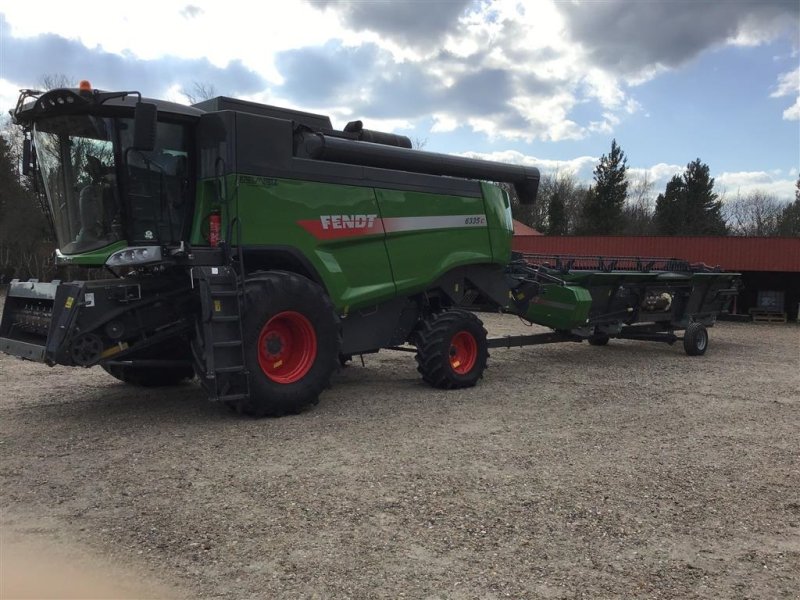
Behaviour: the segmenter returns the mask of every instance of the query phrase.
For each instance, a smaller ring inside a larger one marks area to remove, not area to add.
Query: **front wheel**
[[[692,322],[686,328],[683,339],[684,348],[687,355],[692,356],[697,356],[702,355],[707,351],[709,337],[707,329],[702,323]]]
[[[488,357],[487,333],[480,319],[471,312],[458,309],[451,309],[433,316],[425,321],[416,338],[418,370],[425,381],[434,387],[445,389],[473,387],[483,375]]]
[[[279,271],[255,273],[246,283],[243,324],[245,361],[249,373],[250,397],[238,406],[243,412],[255,416],[278,416],[300,412],[306,406],[316,404],[321,393],[329,384],[331,376],[338,366],[339,349],[341,344],[340,324],[332,303],[323,289],[309,279],[294,273]]]

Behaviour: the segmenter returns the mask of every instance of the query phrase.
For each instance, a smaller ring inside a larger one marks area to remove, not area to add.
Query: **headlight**
[[[120,250],[114,253],[107,259],[106,263],[109,267],[132,265],[137,265],[161,261],[162,257],[160,246],[141,246],[137,247],[131,247]]]

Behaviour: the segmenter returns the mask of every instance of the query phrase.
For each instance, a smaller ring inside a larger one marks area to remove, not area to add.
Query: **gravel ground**
[[[711,330],[711,346],[706,357],[688,358],[681,347],[613,340],[606,348],[571,343],[492,352],[485,379],[477,388],[449,393],[430,389],[418,378],[412,354],[388,352],[369,356],[340,372],[318,406],[297,416],[269,420],[244,420],[209,402],[194,383],[165,390],[141,390],[125,386],[98,369],[50,368],[0,355],[0,491],[5,597],[29,590],[43,564],[104,574],[115,588],[90,587],[98,597],[308,598],[800,598],[800,327],[722,323]],[[486,317],[491,334],[530,331],[514,318]],[[14,583],[12,574],[35,573]]]

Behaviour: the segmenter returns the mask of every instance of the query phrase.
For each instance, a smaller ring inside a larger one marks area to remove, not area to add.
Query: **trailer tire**
[[[246,282],[243,320],[245,364],[249,373],[250,393],[248,399],[241,401],[236,408],[246,414],[257,417],[296,414],[308,406],[316,404],[322,391],[329,386],[331,376],[339,366],[339,351],[341,344],[341,331],[339,318],[329,297],[319,285],[296,273],[281,271],[254,272]]]
[[[193,367],[189,363],[185,366],[171,367],[141,367],[121,365],[109,365],[101,363],[101,367],[113,377],[127,384],[142,387],[164,387],[177,385],[185,381],[193,379],[195,375]],[[166,347],[163,345],[149,352],[143,350],[144,354],[134,358],[158,359],[171,360],[189,358],[188,345],[178,343],[174,344],[170,343]]]
[[[699,356],[705,354],[708,347],[709,338],[707,329],[703,324],[696,322],[692,322],[686,327],[683,339],[683,343],[686,354],[690,356]]]
[[[451,309],[434,315],[423,322],[416,336],[418,371],[426,382],[434,387],[442,389],[456,389],[474,386],[483,375],[487,363],[488,355],[487,332],[479,318],[471,312],[458,309]]]
[[[591,335],[588,339],[588,343],[593,346],[605,346],[609,343],[610,338],[608,334],[596,333]]]

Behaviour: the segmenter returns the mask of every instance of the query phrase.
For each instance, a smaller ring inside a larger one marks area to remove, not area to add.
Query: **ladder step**
[[[203,358],[205,365],[205,376],[202,383],[211,398],[226,402],[249,399],[249,371],[245,365],[242,319],[244,291],[239,275],[229,267],[214,269],[203,267],[199,272],[200,288],[206,307],[212,309],[210,314],[203,321],[203,333],[206,346]],[[232,366],[218,366],[220,363]]]
[[[212,343],[213,348],[223,348],[236,347],[241,346],[242,342],[241,340],[229,340],[225,341],[217,341]]]
[[[214,322],[233,322],[238,321],[239,317],[235,315],[230,315],[226,316],[212,316],[211,321]]]
[[[242,364],[238,366],[220,367],[215,369],[215,373],[219,374],[222,373],[230,373],[245,372],[246,370]]]

